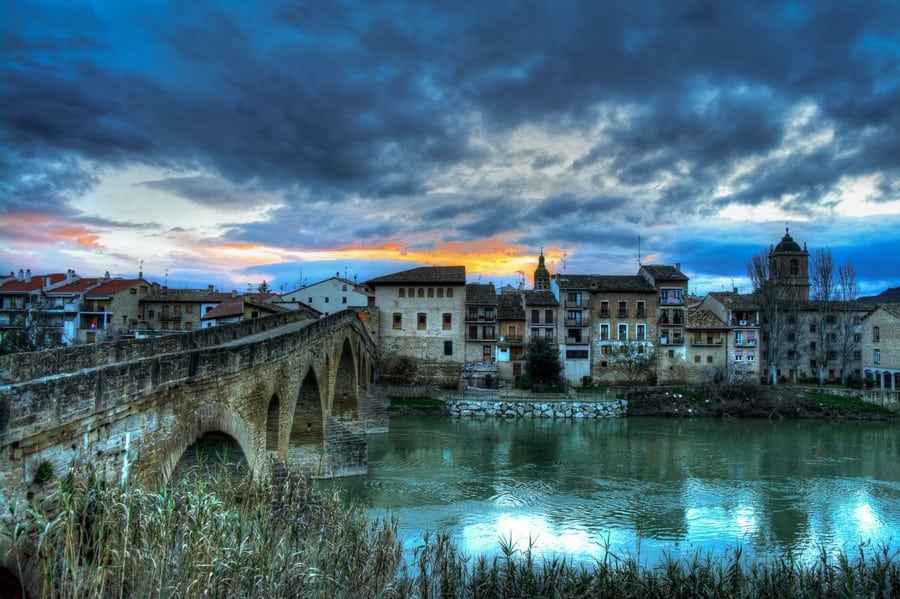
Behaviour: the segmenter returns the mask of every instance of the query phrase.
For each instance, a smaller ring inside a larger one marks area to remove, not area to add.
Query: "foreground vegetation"
[[[322,494],[292,475],[278,491],[243,483],[234,486],[225,479],[152,492],[137,488],[106,485],[88,474],[69,478],[43,511],[31,512],[28,527],[17,526],[7,517],[3,531],[20,550],[30,543],[40,558],[39,579],[45,597],[516,597],[857,597],[900,597],[900,555],[885,548],[860,547],[858,554],[831,556],[823,552],[815,563],[802,563],[789,556],[764,562],[744,558],[739,548],[719,557],[698,554],[688,559],[671,559],[651,568],[631,557],[608,554],[590,566],[559,558],[541,561],[527,548],[518,549],[502,541],[498,556],[470,558],[461,554],[445,534],[427,535],[406,564],[395,521],[367,521],[361,509],[342,509],[339,497]]]

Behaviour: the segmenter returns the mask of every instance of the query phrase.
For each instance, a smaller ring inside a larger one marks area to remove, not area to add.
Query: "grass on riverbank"
[[[839,395],[809,392],[805,392],[805,398],[812,404],[824,411],[832,412],[843,415],[849,414],[864,413],[888,415],[893,413],[883,406],[867,403],[863,401],[858,397],[847,397]]]
[[[434,413],[440,413],[446,410],[446,402],[439,399],[421,396],[415,397],[402,397],[390,396],[390,410],[397,412]]]
[[[499,556],[469,558],[460,553],[444,532],[427,536],[414,552],[413,564],[404,564],[395,522],[367,521],[361,509],[341,507],[339,496],[320,494],[298,477],[290,477],[279,491],[243,483],[235,488],[224,479],[158,491],[104,484],[92,476],[80,474],[61,487],[52,505],[32,514],[27,535],[41,559],[42,597],[419,597],[423,598],[526,597],[787,597],[900,596],[900,555],[887,549],[861,546],[857,555],[830,556],[824,550],[818,560],[808,565],[788,556],[768,561],[750,561],[737,549],[718,557],[700,555],[683,559],[670,558],[657,567],[646,567],[631,556],[606,555],[592,566],[577,565],[561,557],[543,561],[528,548],[520,549],[502,541]]]

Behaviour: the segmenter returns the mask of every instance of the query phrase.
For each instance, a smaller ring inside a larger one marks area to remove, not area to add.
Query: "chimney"
[[[104,275],[104,282],[108,282],[110,279],[110,275],[109,271],[106,271]]]
[[[31,273],[30,269],[26,269],[24,277],[24,282],[29,283],[31,282]]]
[[[44,280],[44,288],[49,290],[51,286],[51,276],[47,275]]]
[[[17,280],[17,281],[21,282],[24,281],[24,272],[21,268],[18,273]]]
[[[72,269],[68,269],[66,273],[66,282],[71,284],[73,276],[74,272]]]
[[[679,272],[681,271],[681,267],[680,269],[681,264],[680,263],[676,263],[675,266],[676,270]]]
[[[209,284],[208,286],[208,290],[211,294],[214,290],[214,286],[211,284]]]
[[[231,295],[232,298],[236,298],[237,296],[237,292],[236,290],[232,290]]]
[[[733,288],[733,292],[734,294],[738,294],[738,289],[735,285]]]

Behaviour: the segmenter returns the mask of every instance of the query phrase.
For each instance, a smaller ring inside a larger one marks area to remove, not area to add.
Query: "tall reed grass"
[[[631,597],[900,597],[900,556],[889,548],[860,545],[856,553],[832,556],[823,550],[815,563],[802,562],[789,555],[765,561],[746,559],[739,547],[720,556],[697,554],[689,558],[670,558],[652,567],[641,564],[637,557],[613,555],[609,550],[593,564],[576,564],[559,556],[541,560],[529,547],[518,548],[509,541],[501,541],[497,556],[464,556],[445,533],[427,534],[407,564],[394,520],[368,521],[362,509],[343,507],[339,496],[315,489],[300,477],[291,475],[276,489],[220,476],[150,492],[140,487],[109,485],[89,472],[71,473],[43,509],[28,513],[27,531],[8,517],[4,534],[28,535],[38,556],[41,597],[155,597],[262,597],[382,598]]]

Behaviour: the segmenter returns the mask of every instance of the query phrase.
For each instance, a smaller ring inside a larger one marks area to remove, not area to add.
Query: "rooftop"
[[[557,274],[556,279],[560,290],[572,289],[614,292],[618,291],[655,293],[655,288],[641,276],[635,275],[607,275],[589,274],[585,275],[569,274]]]
[[[365,283],[370,286],[383,285],[422,284],[448,284],[461,285],[466,283],[465,266],[449,266],[447,267],[420,267],[372,279]]]

